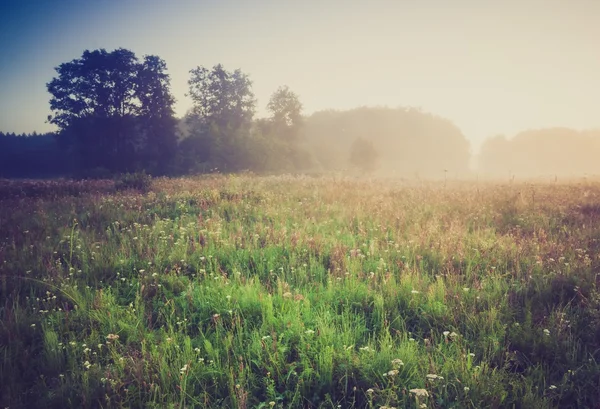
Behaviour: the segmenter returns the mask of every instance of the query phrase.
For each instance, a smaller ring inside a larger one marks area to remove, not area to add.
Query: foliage
[[[54,133],[39,134],[35,133],[18,135],[13,133],[7,134],[0,132],[0,178],[22,177],[33,178],[43,178],[63,176],[71,171],[71,164],[68,155],[57,145]]]
[[[189,95],[193,102],[193,107],[190,113],[192,119],[196,121],[196,127],[205,130],[213,126],[220,128],[230,127],[235,130],[251,123],[255,110],[255,99],[251,88],[252,84],[247,75],[238,69],[232,72],[226,71],[222,65],[218,63],[211,70],[200,66],[190,71],[189,88]]]
[[[104,167],[113,171],[124,171],[139,168],[142,162],[149,164],[158,172],[166,172],[169,161],[174,157],[176,142],[175,125],[172,107],[174,100],[170,93],[168,76],[165,62],[156,56],[146,56],[141,63],[133,52],[122,48],[109,52],[103,49],[83,52],[82,57],[60,65],[56,69],[58,75],[46,85],[52,97],[49,104],[53,113],[48,120],[59,127],[59,143],[76,157],[80,168]]]
[[[215,170],[226,172],[236,172],[250,170],[256,172],[290,172],[306,170],[312,165],[310,154],[300,144],[298,135],[302,127],[301,104],[297,95],[285,87],[280,87],[273,95],[267,107],[272,114],[271,118],[252,121],[255,101],[249,78],[239,70],[228,72],[221,65],[217,65],[210,71],[202,66],[192,70],[189,84],[194,106],[187,115],[185,121],[186,135],[180,143],[179,166],[180,173],[197,173]]]
[[[47,84],[52,112],[49,122],[59,127],[54,144],[48,138],[20,139],[11,149],[12,160],[0,168],[0,176],[73,176],[79,178],[97,178],[146,169],[154,175],[251,171],[261,173],[291,173],[340,170],[346,168],[348,160],[363,171],[373,171],[376,163],[381,172],[402,175],[439,176],[449,171],[455,176],[467,174],[469,157],[468,144],[459,129],[447,120],[413,109],[361,108],[344,112],[322,111],[304,119],[299,96],[286,86],[278,87],[267,104],[268,118],[254,119],[256,102],[249,77],[239,69],[228,71],[219,64],[210,69],[198,66],[190,71],[189,95],[194,104],[183,120],[175,118],[166,63],[157,56],[146,56],[140,61],[132,51],[121,48],[109,52],[103,49],[84,52],[81,57],[56,67],[57,76]]]
[[[364,107],[343,111],[328,110],[316,112],[306,119],[304,135],[307,144],[312,147],[313,154],[323,169],[328,170],[346,169],[353,142],[358,138],[362,138],[372,143],[379,156],[379,171],[383,174],[394,174],[400,176],[438,178],[443,177],[445,168],[454,176],[464,177],[468,175],[470,154],[468,141],[459,129],[448,120],[414,108],[379,108]]]
[[[0,307],[0,406],[5,407],[145,407],[314,408],[347,407],[574,408],[599,406],[600,299],[597,285],[600,185],[596,182],[536,185],[535,201],[528,195],[531,185],[439,183],[297,177],[265,177],[209,175],[199,178],[153,180],[152,191],[145,194],[131,190],[110,193],[109,181],[1,182],[0,191],[0,299],[5,300]],[[24,195],[3,194],[20,190]]]
[[[376,169],[377,161],[379,155],[374,147],[372,142],[361,138],[356,138],[352,144],[350,155],[350,162],[364,172],[371,172]]]
[[[148,174],[142,171],[139,171],[135,173],[126,173],[119,176],[115,181],[115,190],[124,190],[131,189],[138,190],[142,192],[146,192],[149,191],[152,184],[152,177]]]
[[[271,97],[267,106],[267,110],[271,113],[270,124],[272,128],[271,132],[275,133],[281,137],[288,139],[294,140],[298,137],[298,133],[303,124],[302,109],[302,105],[297,94],[292,91],[286,86],[282,86],[277,89]]]

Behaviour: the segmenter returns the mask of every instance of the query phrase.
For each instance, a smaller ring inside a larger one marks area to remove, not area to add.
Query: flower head
[[[429,395],[427,390],[425,389],[411,389],[409,392],[414,394],[415,396],[420,397],[428,397]]]
[[[404,362],[400,359],[395,359],[391,361],[393,368],[398,368],[404,365]]]
[[[442,380],[445,379],[441,376],[434,374],[427,374],[426,377],[427,379],[432,380]]]

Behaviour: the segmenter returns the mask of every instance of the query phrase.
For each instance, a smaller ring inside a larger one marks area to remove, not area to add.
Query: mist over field
[[[596,163],[600,85],[596,38],[600,37],[597,21],[600,3],[590,0],[572,2],[532,0],[489,4],[471,0],[446,3],[438,0],[358,3],[334,0],[283,3],[265,0],[245,4],[234,0],[200,2],[56,2],[40,0],[3,5],[0,46],[5,56],[0,71],[0,177],[98,176],[142,169],[153,174],[183,175],[219,170],[224,172],[289,173],[341,172],[348,175],[380,175],[410,178],[483,178],[582,177],[600,172]],[[35,132],[46,136],[35,138],[14,137]],[[77,89],[69,89],[70,82],[83,84]],[[89,129],[79,120],[86,117]]]

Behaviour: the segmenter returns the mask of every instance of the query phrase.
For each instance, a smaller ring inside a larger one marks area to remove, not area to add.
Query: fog
[[[344,170],[415,177],[534,175],[600,173],[593,158],[597,155],[600,99],[600,57],[596,49],[600,35],[600,1],[535,0],[495,2],[464,0],[449,2],[440,0],[351,2],[334,0],[293,2],[255,1],[157,2],[153,1],[55,2],[47,1],[31,4],[18,2],[3,6],[0,20],[0,79],[0,131],[20,133],[56,131],[46,118],[51,113],[46,85],[56,74],[53,67],[79,57],[84,50],[128,48],[138,55],[157,55],[166,62],[176,117],[183,118],[195,107],[188,88],[191,68],[221,64],[228,70],[241,69],[250,79],[255,100],[254,121],[270,118],[266,106],[273,91],[285,84],[296,93],[303,107],[302,151],[292,168],[271,164],[263,168],[310,171]],[[367,162],[355,152],[366,149],[372,153]],[[235,168],[244,169],[255,165],[251,160]],[[261,137],[261,144],[273,142]]]

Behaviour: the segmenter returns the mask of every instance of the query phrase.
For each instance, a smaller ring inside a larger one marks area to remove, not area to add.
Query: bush
[[[146,192],[150,190],[152,182],[152,176],[142,171],[134,173],[128,173],[120,175],[115,181],[115,190],[121,190],[134,189],[139,191]]]

